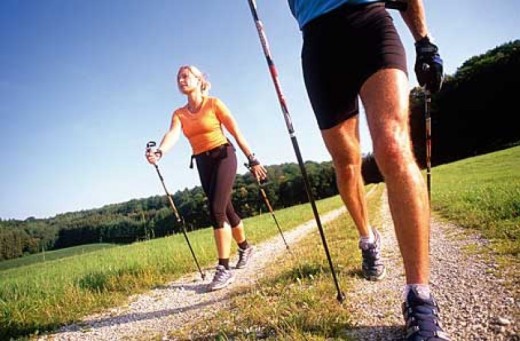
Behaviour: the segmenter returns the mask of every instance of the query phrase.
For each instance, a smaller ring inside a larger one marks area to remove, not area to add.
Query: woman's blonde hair
[[[196,66],[190,65],[184,65],[180,67],[179,68],[177,75],[177,79],[178,79],[181,72],[186,69],[187,70],[200,80],[200,89],[203,95],[208,95],[209,91],[211,87],[211,83],[207,80],[206,75],[199,70]]]

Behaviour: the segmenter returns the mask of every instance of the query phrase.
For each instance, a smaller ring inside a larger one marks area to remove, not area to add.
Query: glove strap
[[[434,54],[438,52],[438,48],[436,45],[431,42],[430,38],[426,35],[426,36],[415,42],[416,51],[419,53],[424,54]]]

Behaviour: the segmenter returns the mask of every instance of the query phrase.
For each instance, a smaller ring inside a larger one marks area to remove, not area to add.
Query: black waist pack
[[[196,155],[192,155],[191,157],[190,164],[190,168],[193,168],[193,160],[194,158],[203,157],[208,157],[215,160],[223,159],[223,158],[227,157],[227,147],[231,145],[230,144],[229,142],[221,145],[210,150],[201,153]]]

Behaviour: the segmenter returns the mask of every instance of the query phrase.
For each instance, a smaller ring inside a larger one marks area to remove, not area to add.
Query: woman
[[[236,142],[249,161],[249,165],[254,176],[259,179],[266,179],[266,170],[254,156],[230,111],[220,99],[208,96],[210,85],[202,72],[197,67],[185,65],[180,67],[177,74],[177,84],[180,92],[187,96],[187,104],[176,109],[173,113],[169,130],[165,134],[157,150],[146,152],[147,161],[153,164],[159,161],[174,145],[178,141],[181,130],[187,138],[192,148],[193,157],[196,161],[200,179],[203,189],[208,198],[211,218],[213,226],[218,256],[218,263],[214,277],[209,286],[209,290],[217,290],[225,287],[234,281],[234,276],[230,268],[229,262],[232,237],[238,245],[239,258],[235,268],[239,269],[245,267],[253,251],[253,246],[249,244],[245,236],[243,223],[235,211],[231,201],[232,188],[236,177],[237,163],[235,149],[224,133],[222,126],[233,136]]]

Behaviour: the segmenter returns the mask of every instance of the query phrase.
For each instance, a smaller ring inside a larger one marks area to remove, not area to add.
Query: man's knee
[[[416,162],[413,153],[410,146],[406,143],[402,144],[398,143],[386,143],[383,147],[379,148],[374,152],[377,162],[379,168],[384,177],[385,176],[395,173],[399,173],[409,168],[411,164],[415,164]]]
[[[361,174],[361,163],[355,162],[350,162],[344,159],[339,159],[337,160],[333,160],[336,175],[338,179],[347,179],[345,180],[351,179],[357,177]]]

